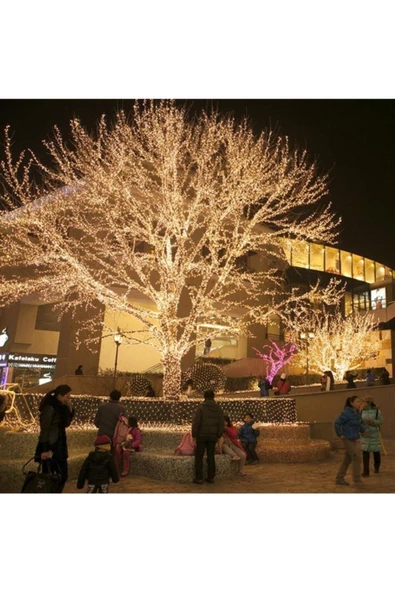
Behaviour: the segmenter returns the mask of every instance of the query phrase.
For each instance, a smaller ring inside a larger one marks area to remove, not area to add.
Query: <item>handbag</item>
[[[56,460],[54,459],[42,461],[41,459],[39,463],[36,471],[31,470],[26,472],[25,467],[35,458],[33,457],[22,467],[22,471],[25,476],[25,480],[20,493],[56,493],[59,484],[61,480],[61,473],[60,468]],[[48,472],[43,473],[43,464],[45,461]],[[55,462],[58,468],[54,471],[50,465]]]

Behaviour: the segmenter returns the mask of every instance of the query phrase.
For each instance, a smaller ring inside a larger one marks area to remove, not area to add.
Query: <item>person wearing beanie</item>
[[[77,486],[78,489],[82,489],[87,481],[87,493],[108,493],[110,478],[114,484],[119,481],[119,476],[118,471],[111,453],[111,439],[106,435],[99,435],[94,442],[95,450],[91,452],[85,460],[82,466],[78,477]]]
[[[276,389],[275,395],[284,395],[289,393],[291,389],[291,387],[290,383],[287,379],[285,373],[282,373],[279,380],[278,381],[276,386],[277,390]]]

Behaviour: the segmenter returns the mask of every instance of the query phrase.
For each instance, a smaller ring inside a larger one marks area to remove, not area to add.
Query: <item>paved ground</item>
[[[111,493],[354,493],[358,492],[373,493],[395,493],[395,440],[385,442],[388,455],[382,455],[382,466],[379,474],[371,473],[370,477],[364,479],[365,486],[364,490],[357,490],[353,487],[341,487],[335,485],[335,476],[342,459],[343,452],[332,452],[329,460],[308,464],[262,464],[246,467],[247,476],[219,480],[211,485],[207,483],[200,485],[158,481],[138,476],[130,476],[111,486]],[[71,481],[66,484],[65,493],[82,493],[76,489],[76,481]],[[351,475],[347,475],[346,479],[352,483]]]

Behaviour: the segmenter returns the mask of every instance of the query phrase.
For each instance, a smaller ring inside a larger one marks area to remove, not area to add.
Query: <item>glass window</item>
[[[374,261],[365,258],[365,278],[367,282],[372,283],[375,281],[375,266]]]
[[[338,249],[331,247],[325,247],[325,271],[331,273],[340,273],[340,253]]]
[[[289,265],[292,265],[292,258],[291,260],[292,254],[292,241],[288,239],[281,239],[281,246],[283,250],[284,256]]]
[[[305,242],[301,241],[295,240],[292,245],[292,265],[297,267],[301,267],[308,268],[309,266],[309,244]]]
[[[310,244],[310,268],[314,270],[324,271],[324,253],[325,249],[323,245],[314,244]]]
[[[352,257],[353,271],[353,277],[359,280],[360,280],[364,281],[365,277],[365,265],[364,258],[363,258],[358,255],[353,255]]]
[[[377,289],[371,290],[371,296],[372,308],[373,310],[378,309],[385,308],[386,306],[386,291],[384,287]]]
[[[352,294],[349,292],[345,292],[344,299],[344,311],[346,316],[347,316],[352,313],[353,310],[352,305]]]
[[[380,281],[384,280],[385,276],[385,267],[381,264],[376,262],[376,281]]]
[[[352,277],[352,258],[351,254],[344,251],[340,251],[341,257],[341,275],[348,277]]]

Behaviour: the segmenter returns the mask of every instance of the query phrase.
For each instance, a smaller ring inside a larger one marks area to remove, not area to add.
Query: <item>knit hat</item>
[[[280,377],[283,381],[284,380],[286,379],[286,374],[284,373],[282,373]]]
[[[94,444],[95,447],[111,444],[111,439],[106,435],[100,435],[95,439]]]

